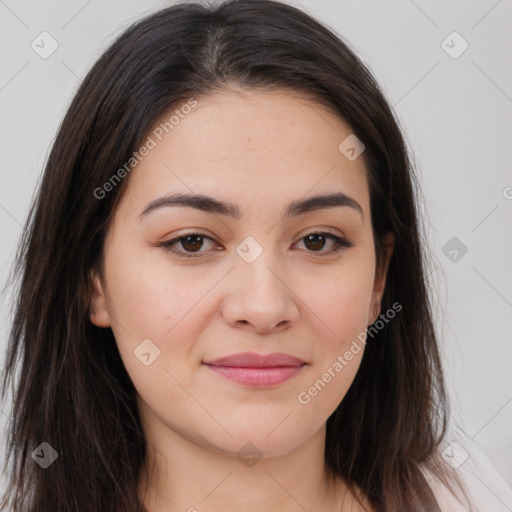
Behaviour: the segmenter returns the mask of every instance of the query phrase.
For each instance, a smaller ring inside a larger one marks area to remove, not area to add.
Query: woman
[[[464,491],[455,471],[441,457],[439,448],[445,437],[448,415],[443,376],[426,285],[412,170],[396,120],[371,74],[339,37],[297,8],[269,0],[228,1],[213,8],[191,3],[171,6],[135,24],[115,41],[86,76],[59,130],[22,240],[16,269],[21,281],[3,381],[4,396],[18,360],[22,362],[10,431],[11,485],[3,503],[16,511],[124,511],[205,510],[440,511],[442,493]]]

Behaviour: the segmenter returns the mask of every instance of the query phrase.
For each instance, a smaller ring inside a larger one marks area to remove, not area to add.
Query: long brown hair
[[[347,123],[365,147],[377,265],[381,267],[384,252],[383,237],[388,231],[396,234],[395,248],[388,271],[381,310],[386,311],[397,301],[404,310],[368,341],[361,366],[349,391],[327,422],[326,468],[363,492],[378,512],[440,511],[421,468],[429,469],[448,485],[449,470],[437,452],[447,428],[448,406],[426,282],[425,262],[417,211],[420,195],[399,124],[371,74],[340,36],[297,8],[273,0],[231,0],[213,7],[190,2],[165,8],[132,25],[112,44],[84,78],[59,129],[18,248],[12,281],[18,284],[2,386],[3,399],[11,381],[14,396],[7,448],[11,478],[1,506],[17,512],[141,512],[145,509],[137,493],[138,477],[145,466],[146,444],[135,400],[135,389],[123,365],[111,330],[98,328],[89,321],[90,271],[100,265],[105,234],[129,176],[99,198],[97,192],[132,156],[162,113],[191,97],[199,98],[233,85],[249,89],[291,89],[331,109]],[[44,470],[30,456],[43,441],[54,447],[60,458]],[[21,364],[18,380],[14,371]]]

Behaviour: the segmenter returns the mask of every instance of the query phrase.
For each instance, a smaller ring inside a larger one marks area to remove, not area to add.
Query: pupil
[[[322,249],[325,241],[325,237],[323,235],[319,234],[314,234],[312,235],[308,235],[306,238],[308,242],[313,242],[313,249]],[[318,239],[320,239],[320,243],[318,243]],[[315,241],[315,237],[316,239],[316,244]],[[306,244],[307,246],[307,241]]]
[[[194,251],[194,249],[199,249],[202,245],[198,242],[203,238],[199,235],[189,235],[182,240],[182,243],[183,247],[187,250]],[[190,240],[194,240],[191,243]]]

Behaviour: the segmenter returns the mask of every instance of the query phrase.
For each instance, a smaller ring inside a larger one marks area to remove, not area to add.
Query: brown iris
[[[325,244],[325,239],[326,239],[325,235],[319,234],[312,234],[305,237],[304,238],[306,247],[313,250],[319,250],[323,248]],[[308,246],[308,243],[312,245]]]
[[[190,235],[181,239],[181,243],[183,247],[186,251],[195,252],[195,250],[197,250],[201,248],[203,241],[203,236],[199,235]]]

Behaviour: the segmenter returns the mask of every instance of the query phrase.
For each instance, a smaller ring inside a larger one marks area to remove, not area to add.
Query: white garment
[[[484,451],[477,443],[468,438],[458,438],[455,442],[451,443],[442,451],[444,459],[450,463],[456,469],[457,473],[465,486],[472,509],[467,506],[466,501],[461,494],[462,504],[455,498],[448,488],[430,473],[425,471],[427,477],[442,512],[512,512],[512,490],[493,465]]]

